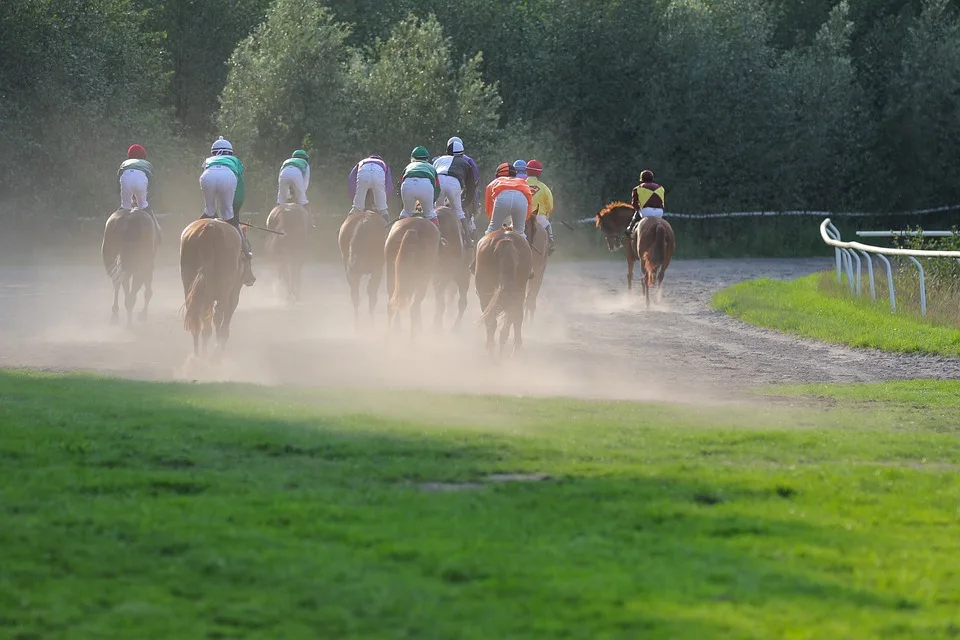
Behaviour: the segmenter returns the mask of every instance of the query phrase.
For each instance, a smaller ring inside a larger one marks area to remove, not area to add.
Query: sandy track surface
[[[484,357],[482,329],[473,324],[479,314],[477,297],[471,288],[465,326],[456,335],[448,327],[434,330],[432,292],[424,304],[425,328],[417,343],[411,344],[406,323],[400,333],[386,329],[383,288],[376,317],[354,328],[347,288],[339,265],[310,265],[304,275],[305,301],[290,307],[274,288],[274,274],[264,263],[257,264],[260,279],[254,288],[243,290],[226,357],[216,366],[190,358],[191,341],[178,314],[183,297],[176,268],[158,268],[150,317],[129,327],[110,325],[111,285],[99,267],[0,268],[0,366],[92,371],[148,379],[228,380],[277,385],[340,385],[354,387],[397,387],[452,391],[642,399],[688,400],[730,397],[743,390],[766,383],[875,380],[925,377],[960,378],[960,362],[948,359],[895,355],[819,344],[748,326],[708,309],[711,293],[729,284],[757,277],[791,278],[832,267],[830,260],[756,260],[676,261],[668,270],[663,300],[647,312],[638,296],[625,293],[625,266],[619,262],[566,263],[549,265],[535,323],[525,323],[525,350],[497,366]]]

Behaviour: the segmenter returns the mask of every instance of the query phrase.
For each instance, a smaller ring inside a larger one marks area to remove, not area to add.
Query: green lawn
[[[872,302],[865,298],[852,298],[831,285],[833,274],[815,274],[800,279],[789,281],[762,279],[740,283],[716,293],[713,299],[714,308],[757,326],[774,329],[828,342],[895,352],[934,354],[955,357],[960,355],[960,327],[933,319],[926,319],[907,312],[893,313],[886,301]]]
[[[960,635],[960,382],[780,389],[775,399],[739,408],[434,395],[425,393],[285,390],[233,385],[160,384],[6,371],[0,382],[0,637],[21,639],[200,638],[477,638],[699,638],[946,638]],[[533,482],[489,482],[494,473],[544,473],[549,479]],[[424,490],[425,483],[449,483],[449,491]]]

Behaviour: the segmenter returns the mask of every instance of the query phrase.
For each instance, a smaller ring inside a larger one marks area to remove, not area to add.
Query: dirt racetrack
[[[383,287],[376,319],[355,330],[342,268],[337,264],[309,265],[304,275],[305,303],[289,307],[274,290],[274,270],[256,261],[258,284],[242,293],[226,358],[216,366],[190,359],[191,341],[178,314],[183,299],[176,267],[158,268],[150,319],[131,328],[110,325],[111,285],[100,267],[0,268],[0,366],[92,371],[149,379],[233,380],[276,385],[344,385],[354,387],[401,387],[448,391],[690,401],[734,397],[738,391],[766,383],[960,377],[960,362],[947,359],[896,355],[824,345],[750,327],[708,309],[711,293],[726,285],[755,277],[791,278],[833,266],[829,259],[797,260],[756,259],[737,261],[676,261],[669,267],[663,301],[648,313],[638,296],[626,296],[622,262],[553,263],[548,267],[536,322],[525,324],[525,350],[497,367],[484,358],[482,329],[473,324],[480,312],[472,283],[464,328],[458,333],[432,329],[433,293],[424,303],[425,330],[415,346],[410,343],[406,323],[401,333],[386,329]]]

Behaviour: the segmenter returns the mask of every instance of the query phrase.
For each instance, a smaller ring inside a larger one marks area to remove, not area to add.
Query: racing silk
[[[633,189],[632,196],[632,205],[635,211],[639,211],[644,208],[664,209],[665,191],[663,187],[656,183],[649,182],[647,183],[642,183]]]
[[[460,183],[463,193],[463,200],[469,204],[473,203],[476,199],[479,180],[479,172],[473,159],[463,154],[438,156],[433,162],[438,174],[455,177]]]
[[[310,167],[308,162],[301,158],[290,158],[282,163],[281,170],[289,166],[294,166],[300,170],[304,177],[304,190],[309,186],[310,172]]]
[[[150,162],[142,159],[129,159],[121,163],[118,173],[118,177],[123,174],[124,171],[129,170],[137,170],[141,171],[147,175],[148,179],[152,179],[152,174],[153,168]]]
[[[440,193],[440,188],[438,174],[434,167],[430,163],[419,161],[415,161],[407,165],[403,173],[402,180],[409,178],[422,178],[429,179],[433,185],[434,195],[434,201],[438,200]]]
[[[526,181],[520,178],[512,177],[499,177],[494,180],[486,187],[485,196],[485,206],[488,217],[492,216],[494,202],[499,194],[508,190],[513,190],[520,191],[525,197],[527,201],[527,217],[529,218],[534,212],[534,208],[532,202],[532,193]]]
[[[528,186],[533,194],[532,203],[535,210],[538,214],[542,214],[549,218],[554,209],[554,201],[552,192],[548,186],[540,181],[536,176],[528,176],[526,180]]]
[[[234,196],[233,208],[235,214],[239,214],[239,209],[242,205],[244,201],[244,190],[243,169],[242,164],[236,156],[228,155],[207,157],[202,166],[203,170],[216,166],[225,166],[233,172],[237,179],[237,187]]]
[[[355,197],[357,186],[357,173],[360,167],[368,163],[372,163],[377,164],[384,169],[385,179],[384,183],[385,193],[391,193],[392,177],[390,168],[383,160],[378,158],[369,157],[362,160],[355,165],[348,176],[348,187],[351,199]]]

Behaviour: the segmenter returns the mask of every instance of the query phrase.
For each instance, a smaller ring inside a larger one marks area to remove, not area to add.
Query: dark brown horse
[[[195,357],[205,353],[208,341],[215,328],[217,352],[222,353],[229,337],[231,319],[237,307],[242,286],[241,237],[232,225],[217,219],[199,219],[190,224],[182,231],[180,249],[180,270],[185,298],[184,308],[185,314],[184,329],[192,333]]]
[[[453,328],[459,328],[467,305],[467,295],[471,276],[469,268],[473,253],[464,245],[460,230],[460,223],[454,210],[446,206],[436,209],[442,240],[439,252],[438,269],[435,280],[436,309],[434,323],[436,328],[441,328],[445,312],[447,293],[451,286],[456,286],[458,293],[458,312]]]
[[[528,281],[525,305],[525,313],[528,320],[532,321],[536,312],[538,296],[541,288],[548,260],[548,237],[545,229],[537,220],[536,216],[532,216],[527,219],[526,228],[526,233],[532,249],[532,263],[533,278]]]
[[[309,221],[307,211],[299,204],[288,203],[274,208],[270,213],[265,224],[268,228],[283,234],[268,234],[265,244],[265,256],[277,264],[280,280],[286,288],[288,297],[298,303],[301,299],[301,276],[303,265],[307,261]]]
[[[152,294],[152,282],[157,244],[156,228],[152,218],[148,213],[138,208],[132,210],[117,209],[106,221],[101,250],[103,263],[107,273],[113,282],[114,296],[112,311],[112,321],[116,323],[119,319],[119,290],[123,287],[128,326],[132,322],[132,315],[139,289],[144,286],[144,305],[140,315],[141,319],[146,319]]]
[[[656,285],[660,294],[665,273],[675,249],[675,238],[672,228],[667,221],[662,218],[649,217],[643,219],[635,228],[626,249],[628,272],[627,276],[628,290],[632,290],[634,263],[641,259],[644,276],[642,282],[646,303],[649,308],[649,288]],[[622,202],[613,202],[598,213],[596,217],[596,226],[603,232],[609,251],[614,251],[624,244],[624,233],[633,215],[632,205]]]
[[[340,228],[338,242],[354,309],[355,323],[359,318],[360,295],[359,290],[361,279],[365,276],[369,276],[367,288],[369,314],[373,316],[384,266],[384,247],[387,235],[386,226],[380,214],[370,211],[352,213],[345,219]]]
[[[522,327],[526,289],[532,265],[532,253],[529,243],[519,234],[507,229],[499,229],[483,237],[477,246],[475,285],[482,312],[481,321],[486,325],[487,333],[486,349],[489,356],[494,354],[495,336],[499,319],[503,319],[500,335],[500,356],[504,352],[511,326],[514,331],[514,351],[522,347]]]
[[[439,249],[441,238],[438,226],[431,221],[421,217],[410,217],[396,222],[391,229],[384,246],[389,300],[388,309],[388,320],[391,325],[399,319],[399,313],[406,307],[410,306],[411,334],[415,335],[420,331],[421,317],[420,306],[435,275],[439,258]]]

